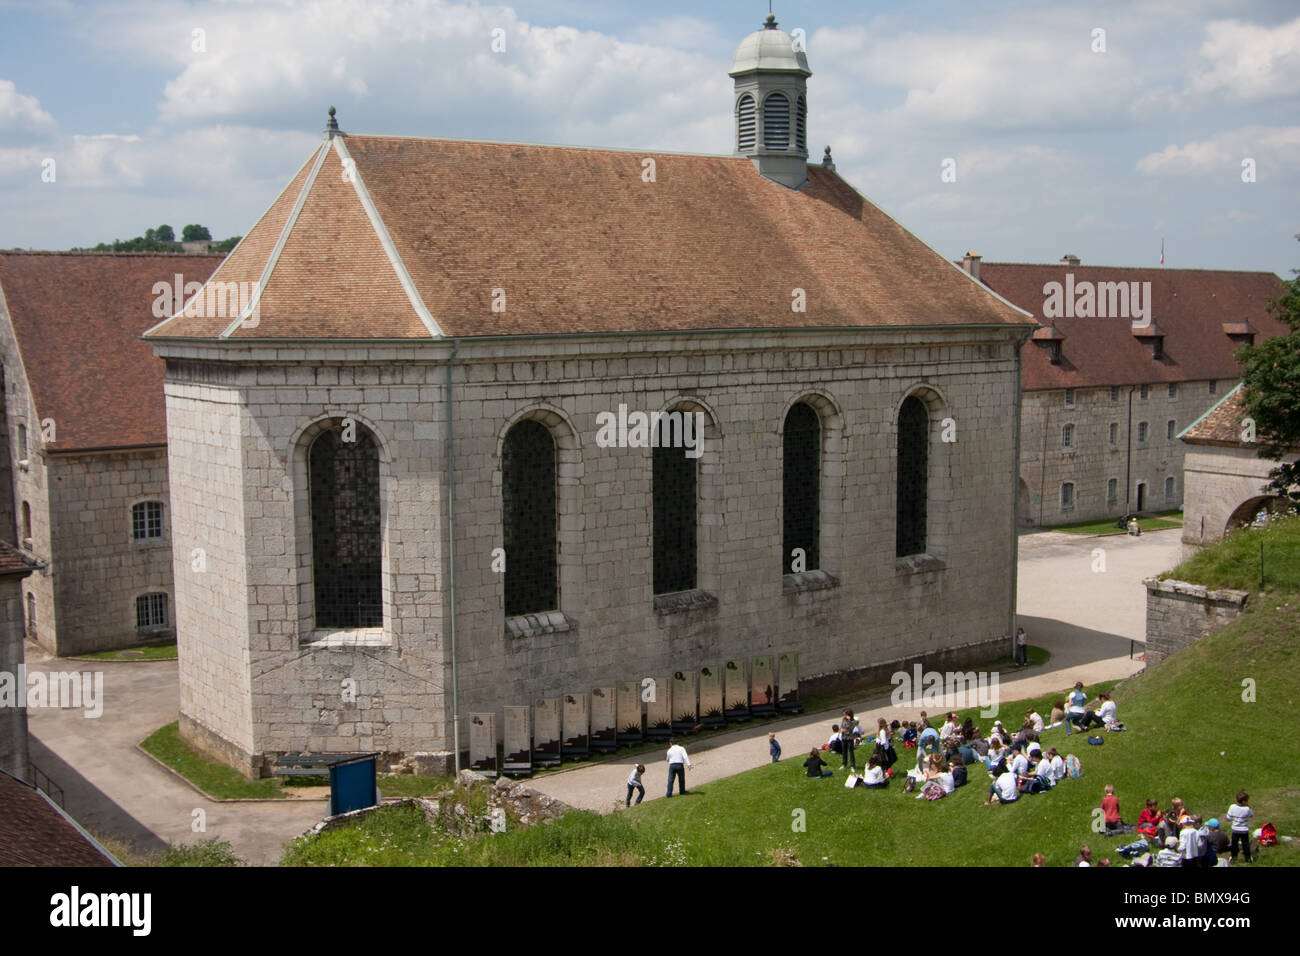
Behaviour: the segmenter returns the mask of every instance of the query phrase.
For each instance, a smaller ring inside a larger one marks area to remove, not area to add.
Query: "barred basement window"
[[[357,628],[382,626],[381,571],[382,556],[378,449],[369,431],[351,421],[346,432],[338,425],[316,436],[309,453],[309,493],[312,532],[315,623],[316,628]]]
[[[654,594],[662,594],[696,589],[697,583],[697,482],[696,459],[688,457],[678,428],[674,447],[672,430],[667,420],[661,419],[658,446],[653,449],[653,578]]]
[[[806,557],[802,569],[809,571],[819,569],[820,503],[820,461],[821,423],[816,411],[806,403],[800,402],[792,406],[785,419],[783,430],[783,539],[782,574],[794,572],[795,549],[801,549]]]
[[[766,98],[763,105],[763,146],[773,149],[788,149],[790,142],[790,102],[783,93],[773,93]]]
[[[914,396],[910,396],[903,402],[898,419],[896,536],[896,556],[901,557],[926,552],[926,538],[928,483],[928,413],[924,404]]]
[[[756,144],[757,128],[757,111],[755,99],[750,94],[744,94],[739,102],[737,126],[738,134],[738,151],[745,152],[753,150]]]
[[[163,510],[162,502],[151,501],[138,503],[132,506],[132,529],[133,539],[137,541],[156,539],[162,538],[163,534],[162,514]]]
[[[796,111],[796,147],[800,150],[806,150],[806,119],[807,109],[805,96],[800,95],[797,100]]]
[[[138,630],[143,630],[163,628],[168,627],[168,597],[166,593],[153,593],[137,596],[136,601],[136,626]]]
[[[505,590],[505,613],[508,617],[558,610],[557,571],[557,487],[555,443],[547,427],[536,420],[525,420],[513,426],[505,438],[502,457],[502,480],[504,547],[506,553]]]

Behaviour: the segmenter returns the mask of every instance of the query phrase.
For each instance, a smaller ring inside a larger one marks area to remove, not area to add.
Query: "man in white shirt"
[[[1009,770],[1018,777],[1027,777],[1029,772],[1029,765],[1028,760],[1018,745],[1012,748],[1009,764]]]
[[[990,786],[986,806],[995,802],[1006,803],[1015,802],[1018,798],[1017,776],[1009,770],[997,778]]]
[[[1117,706],[1107,693],[1100,693],[1099,698],[1102,702],[1098,711],[1098,715],[1108,729],[1116,722]]]
[[[685,770],[693,766],[690,761],[686,751],[674,738],[670,738],[667,759],[669,770],[667,795],[668,799],[673,795],[672,791],[674,779],[678,781],[679,794],[684,795],[688,792],[685,781]]]

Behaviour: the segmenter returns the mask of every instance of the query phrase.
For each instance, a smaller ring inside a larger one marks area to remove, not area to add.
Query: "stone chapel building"
[[[235,321],[179,312],[145,334],[164,362],[183,736],[252,775],[275,753],[380,751],[448,762],[465,715],[735,657],[795,650],[806,682],[895,669],[901,662],[968,666],[1003,653],[1014,622],[1020,352],[1034,321],[937,254],[840,179],[831,162],[807,164],[807,58],[771,17],[735,54],[735,155],[698,155],[346,134],[332,120],[323,141],[211,280],[255,284],[259,294]],[[601,441],[601,421],[671,411],[698,415],[704,434],[694,446],[675,427]]]

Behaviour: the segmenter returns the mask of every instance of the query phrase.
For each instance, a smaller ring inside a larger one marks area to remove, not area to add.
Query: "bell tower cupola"
[[[807,181],[806,79],[811,75],[802,39],[779,29],[774,14],[769,13],[763,28],[747,36],[738,47],[729,74],[734,80],[735,147],[737,154],[749,157],[761,175],[794,189],[800,188]]]

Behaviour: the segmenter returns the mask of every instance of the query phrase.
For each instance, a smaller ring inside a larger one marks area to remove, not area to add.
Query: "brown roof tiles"
[[[32,786],[0,771],[0,856],[0,866],[13,867],[46,866],[73,867],[113,867],[119,864],[88,837]]]

